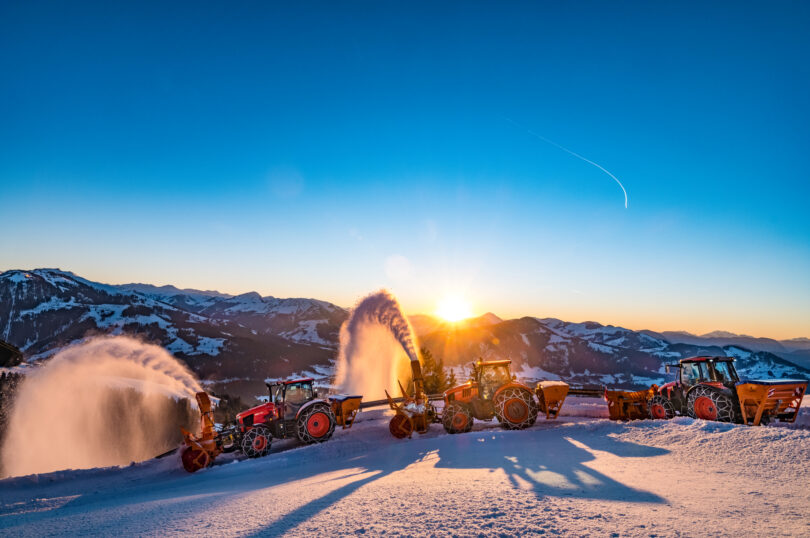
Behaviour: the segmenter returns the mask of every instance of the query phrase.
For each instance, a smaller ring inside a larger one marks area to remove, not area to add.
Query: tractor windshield
[[[698,382],[707,380],[707,370],[704,362],[690,362],[688,363],[682,363],[681,370],[681,381],[685,384],[690,385],[698,383]]]
[[[305,403],[313,398],[312,391],[312,384],[308,382],[306,383],[295,383],[287,385],[286,388],[285,401],[290,404],[297,405]]]
[[[511,378],[508,366],[504,365],[487,366],[482,369],[480,380],[481,390],[481,394],[484,399],[489,399],[498,388],[510,382]]]
[[[731,361],[718,361],[713,363],[713,381],[724,382],[735,382],[739,381],[736,371]]]

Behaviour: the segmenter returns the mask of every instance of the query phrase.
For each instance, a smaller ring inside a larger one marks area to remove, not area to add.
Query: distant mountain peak
[[[258,292],[252,291],[230,297],[236,302],[244,302],[248,301],[253,302],[262,302],[263,300],[262,296]]]
[[[492,312],[488,312],[480,316],[466,319],[464,322],[473,323],[480,325],[495,325],[504,321],[504,320]]]
[[[679,330],[677,331],[666,331],[670,334],[676,334],[693,337],[700,337],[696,334],[688,331],[683,330]]]
[[[738,334],[727,331],[720,330],[716,330],[699,336],[703,338],[732,338],[741,337],[750,338],[750,336]]]
[[[148,294],[163,295],[169,296],[172,295],[190,295],[228,298],[233,296],[213,290],[201,290],[189,288],[180,289],[173,285],[165,285],[159,286],[143,283],[130,283],[126,284],[115,285],[116,288]]]

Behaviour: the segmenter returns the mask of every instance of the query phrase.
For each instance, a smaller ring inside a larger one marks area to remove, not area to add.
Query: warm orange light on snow
[[[457,296],[446,296],[439,301],[435,314],[444,319],[451,322],[455,322],[472,317],[473,314],[469,303],[461,297]]]

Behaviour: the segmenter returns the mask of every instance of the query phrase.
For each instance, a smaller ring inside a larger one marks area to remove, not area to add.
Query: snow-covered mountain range
[[[282,299],[260,296],[255,293],[233,296],[219,293],[135,284],[113,286],[89,281],[69,272],[53,269],[37,269],[32,271],[11,270],[0,274],[0,338],[20,347],[29,363],[46,359],[62,346],[95,334],[132,334],[160,344],[189,365],[202,380],[212,383],[223,380],[242,393],[263,389],[262,380],[268,377],[284,377],[304,370],[327,371],[337,351],[338,331],[348,312],[327,302],[308,299]]]
[[[665,365],[675,363],[680,359],[696,355],[731,356],[737,358],[737,368],[743,376],[753,378],[810,377],[810,371],[769,352],[753,350],[734,345],[694,344],[675,343],[641,332],[594,322],[574,323],[552,318],[525,318],[497,321],[487,315],[456,326],[441,323],[431,332],[420,335],[420,341],[444,359],[447,365],[463,364],[477,357],[488,359],[511,359],[519,376],[529,379],[560,378],[573,383],[636,387],[648,386],[652,383],[661,383],[671,378],[665,371]],[[425,320],[420,320],[421,325],[426,326]]]
[[[222,293],[143,284],[107,285],[90,281],[59,269],[9,270],[0,275],[0,338],[21,348],[29,364],[48,359],[58,348],[94,334],[134,334],[163,346],[190,366],[210,389],[246,395],[264,393],[263,379],[307,372],[326,378],[332,373],[338,349],[339,328],[348,316],[348,310],[322,300],[300,298],[282,299],[250,293],[235,296]],[[685,342],[664,334],[631,330],[592,322],[572,323],[552,318],[526,318],[503,320],[492,313],[453,324],[428,316],[412,316],[412,321],[421,343],[451,366],[463,366],[478,358],[512,358],[517,374],[527,379],[562,378],[575,383],[637,387],[665,381],[664,365],[680,358],[702,354],[735,356],[742,374],[751,377],[810,377],[810,371],[766,350],[730,343],[717,343],[713,338],[734,338],[726,335],[701,337]]]
[[[781,340],[737,334],[726,331],[715,331],[701,335],[697,335],[683,331],[666,331],[659,333],[652,331],[641,331],[646,334],[659,338],[665,339],[670,342],[698,345],[735,346],[758,351],[767,351],[806,368],[810,368],[810,338],[798,338]]]

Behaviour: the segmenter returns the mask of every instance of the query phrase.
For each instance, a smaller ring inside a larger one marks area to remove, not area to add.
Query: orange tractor
[[[702,356],[683,359],[677,364],[665,365],[668,373],[672,367],[678,369],[677,379],[661,386],[653,385],[647,390],[632,392],[616,390],[605,390],[605,398],[608,402],[610,419],[614,420],[651,419],[670,419],[678,415],[716,421],[755,425],[766,424],[773,418],[785,422],[794,422],[808,385],[808,381],[787,379],[775,380],[740,380],[733,363],[735,358]]]
[[[524,384],[515,381],[510,371],[511,360],[484,361],[480,360],[473,364],[473,375],[467,383],[448,390],[444,394],[445,407],[442,413],[442,423],[447,433],[459,433],[471,431],[474,419],[489,420],[496,418],[504,429],[524,429],[534,424],[539,413],[545,414],[547,419],[553,419],[557,417],[568,392],[568,385],[560,381],[540,381],[534,391]]]
[[[524,429],[534,424],[539,413],[544,413],[547,419],[557,418],[568,391],[568,385],[560,381],[540,381],[533,392],[527,385],[515,381],[510,371],[511,360],[479,361],[473,363],[473,377],[465,384],[449,389],[440,398],[428,397],[424,392],[420,364],[416,361],[412,362],[414,377],[414,392],[410,396],[400,384],[403,398],[397,401],[389,397],[389,404],[395,413],[389,424],[389,431],[397,438],[410,437],[413,431],[424,434],[432,422],[441,422],[448,433],[464,433],[472,429],[474,419],[485,420],[497,418],[504,429]],[[440,414],[430,402],[434,399],[444,399],[444,409]]]

